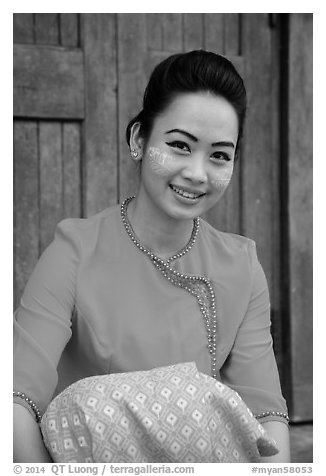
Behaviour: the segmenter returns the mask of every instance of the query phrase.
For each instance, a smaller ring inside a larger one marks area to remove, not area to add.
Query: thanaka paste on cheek
[[[210,176],[209,179],[210,184],[221,194],[223,194],[227,188],[231,180],[233,173],[233,169],[234,163],[230,161],[231,163],[226,164],[223,168]]]
[[[174,173],[178,172],[179,165],[175,159],[175,158],[168,154],[155,147],[150,147],[148,151],[148,163],[154,172],[158,175],[163,176],[167,176]]]

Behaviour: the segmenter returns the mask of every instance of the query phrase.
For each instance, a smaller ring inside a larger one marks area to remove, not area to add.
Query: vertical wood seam
[[[116,202],[120,204],[120,158],[121,154],[120,145],[120,91],[119,87],[120,81],[119,73],[120,75],[119,66],[119,18],[118,13],[115,13],[115,43],[116,53],[115,57],[116,59],[115,63],[116,73],[116,92],[115,90],[116,98],[116,125],[117,123],[116,132],[117,151],[116,158],[116,186],[117,187],[116,194]]]
[[[284,358],[284,366],[287,370],[286,379],[283,379],[286,393],[288,398],[289,411],[292,412],[293,404],[293,379],[289,341],[291,333],[291,315],[290,284],[289,279],[290,275],[289,268],[289,192],[288,187],[289,169],[289,105],[289,71],[288,67],[289,55],[289,18],[288,14],[281,14],[280,29],[280,68],[282,72],[280,86],[280,95],[279,99],[280,117],[279,125],[280,129],[280,165],[279,170],[280,176],[279,184],[280,202],[280,259],[283,272],[281,274],[281,303],[283,328],[282,351]]]
[[[61,14],[57,14],[58,28],[58,42],[59,46],[62,46],[62,29]]]
[[[85,184],[83,170],[83,123],[82,121],[78,123],[79,125],[79,152],[80,150],[79,159],[79,211],[80,217],[84,217],[85,209],[84,198],[84,194],[83,192]]]
[[[13,278],[12,282],[13,286],[13,305],[15,309],[15,303],[17,299],[17,268],[16,264],[17,256],[17,235],[16,231],[17,223],[17,206],[15,188],[17,187],[16,176],[16,159],[15,161],[16,154],[15,150],[16,140],[15,133],[16,127],[15,129],[15,122],[13,125],[13,196],[12,194],[13,202],[13,244],[12,248],[13,256]]]
[[[36,41],[36,14],[34,13],[32,14],[33,24],[33,42],[35,45]]]
[[[38,256],[40,256],[41,252],[41,235],[40,237],[41,229],[41,180],[40,159],[40,121],[36,121],[36,132],[37,140],[36,138],[37,154],[37,175],[38,173],[37,182],[37,188],[38,186],[37,194],[38,200],[37,198],[38,212]]]
[[[66,185],[65,180],[65,166],[64,145],[64,121],[60,121],[60,140],[61,168],[61,184],[62,182],[61,191],[61,213],[65,215],[66,211],[65,196]]]
[[[182,50],[184,53],[185,49],[185,13],[182,13],[181,16],[182,33]]]
[[[243,208],[244,200],[244,190],[243,165],[244,156],[243,151],[243,143],[241,139],[241,141],[239,153],[239,159],[238,163],[239,169],[239,233],[244,236],[244,206]]]
[[[79,18],[79,46],[83,53],[84,86],[84,95],[83,99],[84,105],[84,118],[81,123],[80,134],[80,191],[81,195],[80,202],[80,211],[82,217],[86,217],[87,205],[87,189],[86,166],[86,148],[85,143],[86,127],[85,123],[87,119],[88,110],[86,97],[88,92],[87,89],[88,84],[87,77],[88,72],[86,68],[85,41],[84,34],[85,34],[84,19],[85,12],[78,14]]]
[[[205,46],[205,13],[203,13],[202,12],[201,17],[202,33],[201,31],[202,38],[202,48],[205,49],[206,49]]]
[[[238,15],[238,33],[239,31],[238,38],[238,55],[241,56],[242,56],[242,27],[243,15],[244,14],[240,13]]]

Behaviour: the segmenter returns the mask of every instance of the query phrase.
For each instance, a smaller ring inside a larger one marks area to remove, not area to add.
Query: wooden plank
[[[32,13],[13,13],[13,39],[14,43],[21,43],[25,44],[34,43],[34,19]]]
[[[158,13],[147,13],[146,16],[146,33],[147,31],[146,40],[148,50],[163,50],[163,27],[162,14]]]
[[[40,164],[40,248],[42,252],[47,245],[53,240],[55,228],[57,224],[63,217],[63,201],[62,152],[62,137],[61,124],[58,122],[52,122],[41,122],[39,126],[39,142]]]
[[[80,119],[84,118],[84,85],[83,62],[83,53],[79,50],[67,50],[63,48],[33,46],[29,45],[14,45],[14,116],[19,117],[57,118]]]
[[[242,223],[242,233],[256,241],[258,257],[261,262],[267,278],[271,302],[272,327],[274,339],[274,348],[278,364],[282,363],[283,348],[282,339],[284,324],[282,320],[281,273],[282,272],[280,246],[281,229],[280,216],[280,160],[279,87],[280,75],[278,57],[279,53],[278,30],[270,28],[267,14],[243,14],[242,29],[243,27],[241,50],[245,58],[245,75],[248,98],[248,110],[243,147],[241,178],[241,194],[240,201],[242,205],[241,219]],[[287,375],[283,374],[283,368],[279,368],[283,382]]]
[[[205,13],[204,16],[204,30],[205,34],[204,43],[204,47],[206,50],[222,54],[224,50],[223,29],[223,14],[219,13]]]
[[[117,138],[118,134],[117,127],[117,74],[116,65],[117,61],[116,42],[116,14],[81,14],[82,33],[85,61],[85,71],[86,91],[85,95],[86,111],[83,134],[84,138],[84,161],[83,165],[85,176],[85,208],[84,213],[88,216],[97,212],[117,202]]]
[[[313,263],[312,259],[313,239],[312,188],[313,182],[313,148],[312,139],[313,105],[312,97],[313,83],[313,30],[313,14],[290,14],[289,67],[289,195],[290,289],[292,378],[293,386],[293,417],[295,421],[312,419],[312,402],[313,380],[312,364],[313,334],[312,322],[313,316]]]
[[[27,281],[37,261],[39,254],[39,239],[38,235],[39,231],[38,180],[38,159],[37,126],[36,122],[24,121],[15,121],[14,124],[14,307],[16,308]]]
[[[203,14],[197,13],[184,13],[184,50],[189,51],[203,48],[204,42],[204,27],[203,22],[204,24]]]
[[[55,13],[35,13],[35,40],[36,44],[51,45],[59,45],[59,14]]]
[[[81,190],[81,172],[80,168],[81,160],[81,127],[79,123],[63,123],[63,213],[65,217],[81,217],[82,213],[81,206],[82,201]]]
[[[277,238],[273,235],[271,226],[278,216],[279,205],[276,197],[273,196],[273,188],[279,186],[271,180],[276,174],[274,168],[278,166],[278,155],[276,154],[278,141],[274,136],[278,127],[273,125],[277,118],[277,106],[278,96],[273,84],[278,78],[277,72],[272,71],[272,45],[271,34],[264,14],[244,14],[243,52],[246,58],[246,83],[249,105],[243,154],[243,167],[242,171],[243,185],[243,231],[245,235],[256,240],[260,257],[270,284],[272,280],[272,262],[275,258],[273,251]],[[260,41],[256,42],[259,36]]]
[[[138,186],[138,174],[134,164],[131,159],[125,138],[125,129],[130,119],[140,112],[142,105],[142,99],[147,80],[145,72],[145,60],[147,55],[145,30],[146,20],[144,14],[118,14],[118,33],[119,51],[118,64],[119,86],[119,193],[119,197],[121,200],[128,195],[136,193]]]
[[[237,55],[241,52],[239,50],[240,40],[240,19],[239,21],[240,14],[234,13],[224,13],[224,55]]]
[[[178,13],[162,13],[163,29],[163,50],[178,53],[182,52],[183,48],[183,19],[182,14]]]
[[[74,13],[62,13],[59,18],[60,36],[60,45],[68,47],[79,47],[79,26],[78,15],[80,14]]]

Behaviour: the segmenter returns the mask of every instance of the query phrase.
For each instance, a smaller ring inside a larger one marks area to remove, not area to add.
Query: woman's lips
[[[197,191],[182,187],[177,185],[171,184],[169,185],[172,190],[179,195],[185,198],[195,200],[205,195],[205,193],[201,191]]]

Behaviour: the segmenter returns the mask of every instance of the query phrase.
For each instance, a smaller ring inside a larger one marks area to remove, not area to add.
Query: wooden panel
[[[80,168],[81,160],[81,126],[77,123],[65,123],[63,126],[63,213],[65,217],[82,217],[81,196],[81,172]]]
[[[14,276],[15,280],[14,291],[14,307],[16,308],[28,278],[34,267],[39,255],[39,243],[38,239],[39,223],[38,188],[38,156],[37,133],[37,126],[35,122],[16,121],[14,124]]]
[[[117,202],[117,80],[116,61],[116,20],[114,14],[82,14],[82,21],[86,76],[86,91],[85,95],[86,107],[86,114],[83,137],[85,154],[84,161],[85,187],[85,208],[84,213],[88,216],[97,212]]]
[[[125,129],[130,119],[136,115],[142,109],[142,99],[147,80],[145,73],[145,61],[147,54],[145,28],[146,23],[144,14],[118,14],[118,35],[119,47],[118,70],[119,80],[119,195],[121,200],[125,197],[136,192],[138,188],[138,175],[134,164],[131,160],[125,138]]]
[[[195,13],[197,14],[191,13],[185,13],[184,16],[184,50],[187,51],[203,48],[204,42],[204,35],[203,14]]]
[[[13,13],[13,39],[14,43],[34,43],[34,19],[32,13]]]
[[[14,45],[14,116],[27,117],[80,119],[84,117],[83,84],[84,80],[83,73],[83,53],[78,50],[73,51],[62,48],[31,46],[33,45]]]
[[[224,50],[223,31],[223,14],[217,13],[204,14],[205,41],[204,45],[206,50],[222,54]]]
[[[149,50],[153,49],[156,50],[163,50],[163,27],[161,14],[154,13],[150,13],[146,15],[146,33],[147,31],[146,40]]]
[[[224,55],[238,55],[240,51],[239,52],[240,36],[240,29],[239,14],[233,14],[226,13],[224,16]]]
[[[35,39],[37,44],[52,45],[59,45],[59,14],[55,13],[35,13]]]
[[[242,191],[240,201],[242,205],[241,220],[241,227],[242,233],[256,241],[258,257],[261,262],[267,278],[271,302],[272,331],[274,340],[274,348],[281,376],[284,392],[286,388],[284,382],[288,376],[282,371],[287,369],[282,365],[283,350],[283,334],[284,324],[282,312],[281,286],[282,266],[280,250],[281,225],[280,220],[280,179],[279,92],[280,73],[278,59],[279,45],[277,41],[280,32],[275,28],[271,28],[266,14],[244,14],[242,20],[242,52],[246,58],[245,67],[246,72],[245,76],[248,96],[248,112],[245,130],[245,139],[243,145],[241,183]]]
[[[40,162],[40,243],[41,253],[53,239],[55,228],[57,224],[63,217],[63,195],[62,190],[63,186],[62,167],[62,143],[61,124],[57,122],[42,122],[39,126],[39,140]]]
[[[312,337],[313,300],[312,249],[313,245],[312,184],[313,149],[312,138],[312,75],[313,69],[312,40],[312,14],[290,14],[289,69],[290,76],[289,87],[289,218],[290,262],[290,292],[292,377],[293,391],[293,420],[312,420],[312,386],[313,382],[312,361],[313,335]]]
[[[278,145],[277,128],[274,124],[277,119],[278,94],[274,85],[278,80],[278,72],[272,69],[273,63],[272,58],[277,52],[273,51],[272,33],[268,27],[267,14],[244,14],[243,27],[243,51],[246,58],[246,84],[248,96],[248,111],[243,152],[242,169],[243,191],[242,195],[243,211],[243,233],[257,241],[257,249],[270,285],[272,281],[272,263],[278,256],[275,249],[278,239],[275,235],[274,222],[278,223],[278,214],[279,208],[278,197],[274,195],[273,190],[278,190],[278,184],[272,181],[277,175],[279,164],[277,149]],[[256,42],[258,36],[260,41]]]
[[[182,52],[183,46],[183,19],[182,14],[176,13],[162,13],[163,35],[163,50],[178,53]]]
[[[79,30],[78,13],[64,13],[60,15],[60,23],[59,21],[60,29],[60,44],[63,46],[75,47],[79,46]]]

